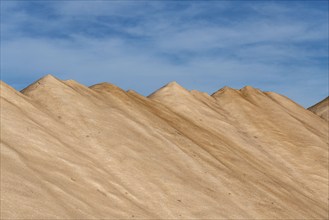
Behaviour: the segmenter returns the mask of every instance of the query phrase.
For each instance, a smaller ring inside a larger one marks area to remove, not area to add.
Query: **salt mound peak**
[[[175,81],[171,81],[173,82],[169,82],[169,83],[164,86],[166,87],[177,87],[184,88]]]
[[[223,94],[229,94],[233,95],[238,93],[239,91],[230,87],[226,86],[224,86],[224,87],[215,92],[210,96],[215,97],[222,95]]]
[[[99,83],[91,86],[89,88],[95,91],[102,92],[124,92],[125,94],[125,91],[119,87],[113,84],[106,82],[101,82],[103,83]]]
[[[111,83],[105,82],[101,82],[103,83],[98,83],[89,87],[89,88],[94,89],[122,89],[117,86]]]
[[[55,83],[62,82],[61,80],[50,74],[48,74],[44,76],[35,82],[31,84],[38,83]]]
[[[170,82],[161,88],[159,89],[167,88],[186,91],[189,91],[187,90],[182,86],[175,81],[171,81],[173,82]]]
[[[44,88],[45,87],[51,88],[61,86],[63,86],[63,82],[59,79],[50,74],[48,74],[41,78],[36,81],[22,90],[21,89],[21,93],[25,94],[33,91],[40,87]]]
[[[262,91],[260,89],[252,87],[253,86],[245,86],[238,91],[241,91],[243,93],[260,93],[258,92],[262,93]]]
[[[180,85],[175,81],[172,81],[154,92],[147,97],[152,98],[154,98],[162,96],[175,96],[186,95],[190,95],[189,91]]]

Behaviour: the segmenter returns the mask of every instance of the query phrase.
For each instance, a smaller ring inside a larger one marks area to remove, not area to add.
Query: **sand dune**
[[[48,75],[19,92],[1,81],[1,219],[101,219],[300,219],[328,219],[328,125],[326,121],[283,96],[275,93],[261,91],[248,86],[238,90],[225,87],[210,95],[195,90],[189,91],[175,82],[169,83],[146,98],[133,91],[125,91],[110,83],[101,83],[88,88],[72,80],[64,81]]]
[[[328,97],[324,99],[318,103],[314,105],[309,108],[308,109],[313,112],[317,115],[326,120],[329,121],[329,95]]]

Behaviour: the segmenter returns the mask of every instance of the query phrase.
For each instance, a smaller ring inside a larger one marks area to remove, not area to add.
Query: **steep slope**
[[[324,119],[328,121],[329,121],[329,95],[328,97],[324,99],[318,103],[308,108],[308,110],[312,111],[314,113]]]
[[[278,193],[276,183],[280,185],[282,190],[290,190],[294,189],[299,196],[290,201],[294,204],[298,199],[301,204],[308,198],[321,198],[324,204],[326,203],[327,195],[320,192],[327,192],[326,187],[328,183],[325,178],[319,182],[318,176],[314,176],[314,169],[321,170],[321,176],[326,178],[328,165],[327,156],[327,150],[328,144],[327,140],[328,130],[328,126],[320,119],[301,107],[293,104],[292,102],[279,95],[271,93],[267,94],[251,87],[246,87],[240,90],[236,90],[226,87],[212,95],[214,101],[203,95],[196,96],[195,103],[189,102],[184,103],[184,109],[188,109],[188,111],[182,111],[183,107],[172,105],[168,97],[165,99],[157,99],[157,101],[165,104],[174,111],[179,114],[188,118],[196,124],[203,127],[208,131],[216,132],[221,140],[225,140],[224,143],[230,145],[229,149],[234,152],[235,160],[242,160],[240,170],[247,171],[247,166],[258,166],[265,170],[270,170],[265,177],[259,176],[256,178],[263,179],[269,179],[266,185],[256,184],[258,189],[270,187],[275,194],[270,196],[273,198],[279,194],[284,195],[284,192]],[[220,116],[220,121],[216,121],[215,113],[209,111],[211,110],[225,112],[226,119]],[[284,170],[295,170],[292,174],[287,175]],[[223,142],[213,150],[219,149],[223,150]],[[319,195],[314,195],[314,188],[318,189]],[[213,154],[219,159],[225,158],[221,155]],[[235,129],[229,126],[222,126],[225,122],[229,125],[233,125]],[[249,202],[253,200],[253,195],[250,195]],[[280,200],[289,200],[288,196]],[[253,176],[258,172],[253,170]],[[279,176],[285,176],[284,181]],[[239,173],[238,168],[234,173]],[[312,179],[305,179],[306,176]],[[267,207],[268,211],[273,210]],[[273,96],[277,99],[275,102]],[[279,207],[283,210],[285,207]],[[324,205],[321,209],[325,209]]]
[[[133,91],[125,91],[109,83],[101,83],[88,88],[72,80],[64,81],[48,75],[20,92],[1,82],[1,218],[48,219],[54,218],[69,219],[113,218],[118,219],[218,219],[222,218],[257,219],[274,218],[289,219],[326,218],[328,211],[328,141],[328,127],[325,121],[286,98],[274,93],[266,93],[250,87],[238,90],[225,87],[211,96],[198,91],[188,91],[175,82],[168,84],[148,97],[144,97]]]

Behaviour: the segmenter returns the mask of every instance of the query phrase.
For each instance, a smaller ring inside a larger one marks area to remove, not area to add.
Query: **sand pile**
[[[170,83],[146,98],[133,91],[125,91],[111,84],[103,83],[87,87],[72,80],[64,81],[48,75],[20,92],[1,82],[1,218],[45,219],[49,218],[72,219],[130,219],[268,219],[313,219],[328,218],[328,125],[326,121],[283,96],[275,93],[263,92],[250,86],[238,90],[226,87],[210,95],[194,90],[188,91],[175,82]]]

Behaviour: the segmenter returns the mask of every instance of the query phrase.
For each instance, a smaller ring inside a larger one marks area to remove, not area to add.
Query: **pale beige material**
[[[324,99],[318,103],[308,108],[309,110],[313,112],[317,115],[326,120],[329,121],[329,95],[328,97]]]
[[[188,91],[173,81],[146,98],[133,91],[125,91],[111,84],[101,83],[88,88],[72,80],[64,81],[48,75],[20,92],[1,82],[1,218],[44,219],[128,219],[323,219],[328,218],[328,127],[327,122],[283,96],[273,93],[268,93],[249,87],[238,90],[225,87],[212,95],[193,90]]]

